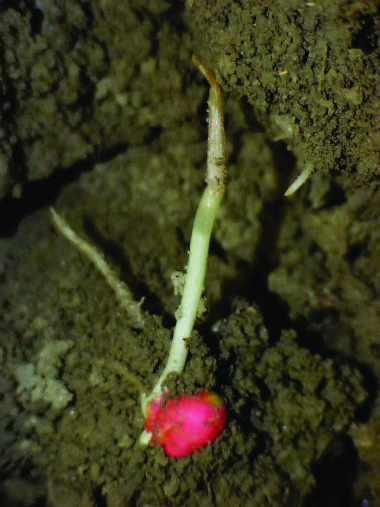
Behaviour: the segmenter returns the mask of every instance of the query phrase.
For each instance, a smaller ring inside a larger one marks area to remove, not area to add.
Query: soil
[[[14,4],[0,1],[1,47],[8,50],[1,62],[3,88],[0,163],[1,177],[0,228],[0,393],[0,495],[4,506],[83,506],[224,505],[327,506],[380,505],[379,455],[380,299],[379,207],[378,60],[379,11],[374,2],[286,2],[208,2],[150,2],[113,2],[57,1]],[[184,459],[169,459],[159,446],[139,447],[138,439],[144,426],[139,394],[152,388],[167,358],[179,299],[172,286],[171,274],[185,269],[193,219],[204,186],[207,146],[207,84],[190,59],[193,52],[215,71],[226,95],[227,190],[213,230],[205,287],[208,310],[198,322],[189,343],[190,353],[183,376],[170,379],[169,387],[174,396],[204,389],[217,392],[225,401],[229,415],[224,431],[215,442]],[[79,235],[96,246],[141,303],[145,324],[141,330],[133,326],[99,271],[53,227],[49,207],[53,206]],[[282,195],[296,174],[311,163],[315,172],[295,195],[288,199]]]

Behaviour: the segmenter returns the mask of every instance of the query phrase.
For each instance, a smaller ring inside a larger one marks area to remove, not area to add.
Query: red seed
[[[201,392],[196,394],[180,396],[177,400],[172,398],[164,402],[162,397],[150,403],[145,423],[145,430],[152,433],[152,443],[163,447],[167,456],[176,458],[188,456],[197,450],[205,446],[219,435],[224,425],[226,418],[226,410],[222,399],[214,393]]]

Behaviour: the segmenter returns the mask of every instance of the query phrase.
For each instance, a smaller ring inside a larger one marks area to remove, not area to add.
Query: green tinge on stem
[[[223,192],[214,193],[208,186],[204,191],[196,213],[190,244],[190,251],[185,284],[180,309],[180,314],[174,332],[172,344],[167,364],[150,395],[142,397],[142,410],[144,414],[150,401],[158,397],[162,390],[162,384],[170,373],[181,374],[184,368],[188,351],[187,341],[190,337],[193,329],[204,286],[210,238],[215,217],[223,197]]]

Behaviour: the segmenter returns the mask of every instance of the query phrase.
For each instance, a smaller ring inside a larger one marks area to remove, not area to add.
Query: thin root
[[[306,181],[311,175],[313,170],[313,164],[307,164],[300,174],[297,177],[289,187],[285,193],[284,196],[288,197],[295,193]]]
[[[53,221],[59,232],[85,255],[103,275],[108,284],[114,291],[119,302],[131,319],[133,327],[142,328],[144,324],[140,306],[133,298],[131,292],[125,283],[119,280],[117,276],[105,260],[101,252],[78,236],[58,213],[52,207],[50,209]]]

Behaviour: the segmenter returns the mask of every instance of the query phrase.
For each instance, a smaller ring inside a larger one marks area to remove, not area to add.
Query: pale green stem
[[[197,58],[192,58],[210,83],[209,110],[209,129],[206,186],[198,207],[194,222],[190,245],[190,251],[185,284],[177,322],[167,363],[154,388],[149,396],[142,394],[142,410],[145,416],[149,403],[160,396],[165,382],[169,374],[174,373],[181,375],[187,358],[188,348],[187,340],[191,337],[204,285],[209,245],[214,220],[224,194],[226,177],[225,162],[225,143],[223,119],[223,97],[221,89],[215,78],[214,74],[203,66]],[[147,444],[150,438],[150,434],[144,431],[140,438],[140,443]]]

